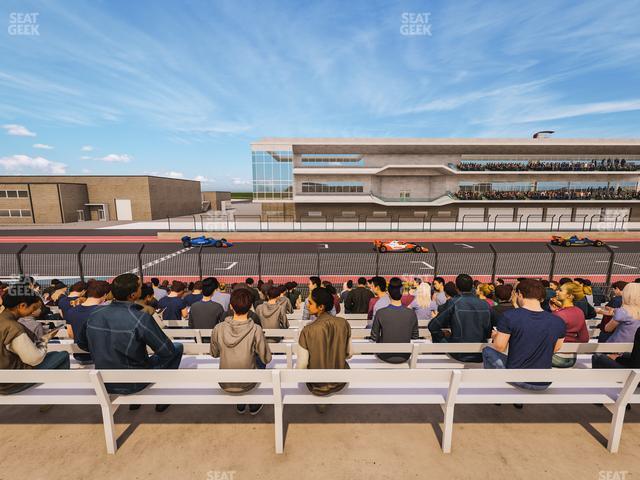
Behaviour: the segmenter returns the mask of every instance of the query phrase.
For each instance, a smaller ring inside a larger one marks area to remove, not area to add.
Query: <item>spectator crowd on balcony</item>
[[[488,161],[484,162],[463,161],[456,165],[457,169],[463,171],[561,171],[578,172],[583,171],[587,172],[608,171],[635,171],[640,170],[640,163],[635,161],[627,161],[626,159],[612,158],[598,160],[594,159],[590,160],[569,160],[565,161],[551,160],[546,161],[542,160],[520,161]]]
[[[640,191],[619,187],[589,187],[575,190],[567,189],[541,190],[492,190],[482,191],[462,189],[455,193],[455,197],[460,200],[633,200],[640,199]]]

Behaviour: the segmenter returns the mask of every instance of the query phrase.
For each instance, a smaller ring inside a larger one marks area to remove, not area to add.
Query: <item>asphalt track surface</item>
[[[421,243],[430,250],[426,253],[376,253],[371,242],[241,242],[228,249],[204,248],[185,248],[178,242],[136,240],[136,236],[122,237],[104,240],[100,237],[85,237],[68,242],[49,243],[46,237],[37,238],[3,237],[0,242],[0,278],[11,278],[20,274],[20,263],[24,273],[43,279],[55,277],[71,280],[80,276],[80,267],[85,278],[109,278],[125,272],[138,272],[141,261],[144,278],[152,277],[191,280],[204,276],[215,276],[230,282],[250,277],[268,279],[305,281],[309,275],[316,275],[337,282],[356,277],[374,275],[429,278],[436,274],[449,279],[462,272],[484,280],[490,279],[492,275],[509,279],[521,276],[541,277],[584,276],[600,284],[610,277],[611,281],[640,277],[640,242],[613,241],[605,247],[556,247],[543,242],[501,241],[482,242],[438,241]]]

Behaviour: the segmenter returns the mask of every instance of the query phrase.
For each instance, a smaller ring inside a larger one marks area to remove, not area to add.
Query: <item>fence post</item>
[[[609,251],[610,255],[608,267],[605,282],[606,285],[610,285],[611,281],[612,272],[614,264],[615,256],[615,252],[610,246],[605,244],[605,248]]]
[[[259,245],[258,248],[258,279],[261,280],[262,278],[262,272],[261,257],[261,253],[262,245]]]
[[[16,254],[17,261],[19,273],[20,275],[24,276],[24,270],[21,255],[23,251],[27,248],[26,244],[20,248]]]
[[[380,253],[376,248],[376,264],[375,275],[378,276],[379,276],[379,261]]]
[[[168,226],[168,230],[171,231],[171,226],[170,217],[167,217]]]
[[[144,283],[143,265],[141,256],[143,251],[145,247],[145,244],[142,244],[137,254],[138,260],[139,277],[140,277],[142,283]]]
[[[201,246],[200,245],[198,252],[198,271],[200,280],[202,281],[203,277],[202,259],[201,256],[202,251],[203,247]]]
[[[552,281],[554,276],[556,256],[556,252],[549,244],[545,244],[548,249],[552,254],[552,256],[549,275],[549,281]]]
[[[319,278],[320,274],[320,251],[318,248],[317,253],[317,275]]]
[[[491,283],[494,284],[495,282],[497,263],[497,253],[495,249],[491,243],[489,243],[489,247],[493,253],[492,273],[491,278]]]
[[[194,214],[193,216],[194,228],[194,232],[198,231],[197,230],[196,216]]]
[[[438,277],[438,262],[439,254],[438,252],[435,244],[432,244],[434,255],[435,253],[434,264],[434,271],[433,275],[434,279],[437,275]]]
[[[81,281],[83,282],[85,281],[83,268],[81,256],[87,245],[85,243],[80,249],[77,254],[77,258],[79,271],[79,276]]]

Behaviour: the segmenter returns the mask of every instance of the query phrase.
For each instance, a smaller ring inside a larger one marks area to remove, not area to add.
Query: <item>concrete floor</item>
[[[236,415],[232,406],[182,406],[176,405],[160,415],[147,405],[136,412],[122,410],[115,414],[121,449],[114,456],[106,455],[99,407],[85,406],[55,406],[47,413],[40,413],[38,406],[0,407],[0,480],[73,479],[199,479],[203,480],[284,479],[420,479],[425,478],[458,479],[586,479],[629,480],[640,476],[640,405],[628,412],[619,454],[609,454],[603,444],[611,416],[606,409],[591,405],[573,406],[526,406],[520,411],[510,405],[496,406],[457,406],[452,453],[445,456],[440,448],[442,414],[438,406],[334,406],[322,416],[309,406],[287,406],[284,419],[288,422],[284,455],[274,454],[273,409],[266,406],[257,417]]]

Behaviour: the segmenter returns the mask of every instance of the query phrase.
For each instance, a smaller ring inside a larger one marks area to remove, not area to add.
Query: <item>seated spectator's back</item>
[[[186,301],[182,297],[187,286],[181,281],[173,281],[170,293],[158,301],[158,308],[163,310],[162,316],[163,320],[181,320],[186,312],[187,305]]]
[[[188,323],[190,328],[199,329],[212,329],[224,319],[224,309],[219,303],[212,300],[212,296],[217,286],[217,284],[204,279],[202,283],[202,292],[203,296],[201,300],[192,304],[189,312]]]

